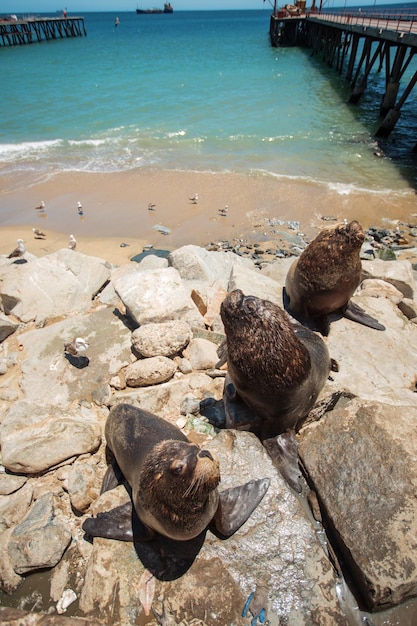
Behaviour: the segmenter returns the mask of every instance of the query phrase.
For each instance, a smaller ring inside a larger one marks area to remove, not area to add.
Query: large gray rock
[[[27,322],[35,320],[39,323],[52,318],[86,310],[91,306],[92,298],[106,282],[110,276],[110,267],[104,260],[94,257],[87,256],[67,249],[63,249],[35,260],[29,263],[12,265],[5,276],[1,288],[1,298],[3,309],[6,314],[12,313],[22,321]]]
[[[172,378],[177,368],[174,361],[164,356],[155,356],[136,361],[126,368],[125,373],[126,384],[130,387],[144,387],[165,382]]]
[[[329,383],[333,390],[343,388],[365,399],[397,404],[409,404],[417,407],[417,396],[415,389],[417,366],[417,326],[409,321],[392,301],[386,298],[365,297],[355,296],[352,300],[360,306],[369,314],[385,325],[386,331],[377,331],[342,317],[333,316],[327,343],[330,354],[339,364],[339,372],[332,374],[333,383]]]
[[[417,525],[417,504],[415,493],[417,482],[417,408],[408,406],[391,406],[356,399],[338,406],[319,421],[301,431],[299,453],[337,538],[344,559],[349,565],[357,586],[369,608],[380,609],[401,603],[404,599],[417,595],[417,556],[416,547]]]
[[[24,333],[20,338],[23,348],[21,365],[22,375],[20,382],[21,388],[26,398],[35,402],[67,406],[71,402],[81,399],[98,401],[107,387],[111,378],[132,361],[130,331],[112,309],[102,309],[92,313],[70,318],[46,327]],[[78,367],[83,364],[67,357],[64,353],[64,344],[76,337],[84,337],[89,343],[88,356],[89,362],[87,367]]]
[[[282,286],[275,280],[257,270],[248,269],[247,267],[235,265],[229,279],[228,291],[232,291],[239,288],[245,295],[252,295],[260,298],[269,300],[281,307],[283,306],[282,293]]]
[[[64,409],[51,405],[37,404],[26,400],[19,402],[12,406],[5,419],[0,426],[0,444],[2,452],[2,461],[4,466],[11,471],[31,474],[44,471],[72,457],[96,450],[100,444],[102,431],[101,423],[95,411],[82,406],[77,408]]]
[[[362,261],[362,266],[363,278],[367,278],[371,277],[383,280],[394,285],[397,289],[403,293],[404,297],[412,299],[416,297],[416,284],[414,279],[412,266],[409,261],[385,261],[378,259],[370,261]]]
[[[13,529],[8,545],[8,550],[11,562],[16,573],[21,574],[36,570],[53,567],[58,563],[71,540],[71,532],[55,517],[53,494],[44,494],[36,501],[23,521]]]
[[[131,337],[133,347],[135,351],[144,357],[163,356],[169,357],[179,353],[189,342],[192,337],[192,332],[190,326],[185,322],[181,320],[173,320],[161,323],[151,323],[145,324],[134,330]]]
[[[347,622],[341,613],[335,591],[336,581],[333,569],[317,537],[314,527],[305,517],[301,505],[275,470],[264,449],[254,435],[242,432],[224,431],[206,446],[219,457],[222,478],[221,489],[240,484],[254,478],[271,477],[271,485],[264,499],[249,519],[232,538],[222,541],[207,531],[203,545],[199,542],[176,543],[161,539],[155,542],[132,545],[123,542],[95,539],[93,552],[88,567],[80,600],[80,608],[88,616],[98,609],[105,620],[124,624],[136,622],[145,613],[140,603],[141,579],[145,567],[154,575],[155,593],[152,606],[160,614],[164,605],[167,623],[177,624],[184,620],[198,619],[208,626],[223,624],[245,624],[251,619],[250,612],[245,620],[241,618],[242,610],[249,593],[256,592],[250,608],[260,610],[265,607],[269,624],[290,624],[296,626],[346,626]],[[112,576],[108,576],[106,563],[112,563]]]
[[[216,283],[226,289],[228,284],[230,274],[234,266],[238,266],[253,267],[253,263],[247,259],[243,259],[234,253],[228,252],[207,251],[205,248],[190,244],[182,247],[171,252],[168,258],[169,262],[172,267],[176,268],[184,281],[200,282],[212,285]]]
[[[151,322],[161,322],[178,319],[182,319],[193,325],[204,327],[202,318],[190,297],[185,289],[180,275],[176,269],[171,267],[165,269],[142,271],[138,268],[129,268],[128,272],[114,274],[111,280],[116,291],[126,307],[129,316],[139,325]]]
[[[33,485],[27,484],[14,493],[4,496],[0,496],[0,532],[17,524],[21,521],[26,514],[32,502],[33,494]]]

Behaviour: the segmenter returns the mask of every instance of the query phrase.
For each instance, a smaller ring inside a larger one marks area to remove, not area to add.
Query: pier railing
[[[371,11],[355,10],[345,10],[338,12],[323,12],[306,14],[307,17],[323,20],[344,25],[356,25],[366,27],[371,27],[383,30],[388,30],[396,32],[412,33],[417,34],[417,11],[404,9],[400,11],[386,10]]]

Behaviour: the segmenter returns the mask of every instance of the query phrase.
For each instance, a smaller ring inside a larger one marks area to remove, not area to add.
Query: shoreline
[[[24,238],[28,252],[41,256],[67,246],[70,233],[77,239],[77,251],[94,256],[98,256],[116,264],[124,263],[150,245],[157,249],[171,250],[191,243],[202,246],[215,241],[246,239],[253,242],[274,242],[274,231],[286,227],[272,226],[268,220],[299,221],[302,234],[312,238],[326,223],[321,217],[331,216],[341,220],[357,219],[365,229],[372,225],[394,228],[398,222],[415,223],[417,216],[414,191],[383,193],[353,190],[342,194],[327,185],[306,180],[281,178],[266,174],[217,173],[148,169],[139,169],[116,173],[61,173],[25,188],[14,189],[13,175],[8,176],[0,196],[0,225],[1,231],[0,254],[8,254],[15,248],[17,238]],[[35,239],[31,228],[37,228],[46,233],[46,240]],[[45,203],[45,214],[35,210],[42,199]],[[170,230],[166,236],[154,228],[159,225]],[[199,196],[198,204],[193,204],[190,199],[197,192]],[[77,201],[82,203],[83,215],[78,215]],[[147,210],[150,203],[155,204],[154,210]],[[225,215],[220,212],[226,205],[228,209]]]

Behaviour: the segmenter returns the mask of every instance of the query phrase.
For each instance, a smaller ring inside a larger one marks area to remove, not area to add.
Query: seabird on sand
[[[228,209],[228,205],[224,205],[226,206],[223,209],[219,209],[219,214],[223,216],[226,216],[227,214]]]
[[[70,234],[68,246],[69,249],[74,250],[76,249],[77,242],[75,238],[72,234]]]
[[[69,342],[64,344],[64,349],[65,353],[75,357],[79,357],[89,348],[89,344],[84,338],[78,337]]]
[[[198,199],[199,199],[198,193],[195,193],[193,197],[189,198],[190,200],[193,204],[197,204],[198,203]]]
[[[19,258],[23,256],[25,254],[26,250],[23,239],[18,239],[17,242],[17,246],[8,256],[8,258]]]
[[[148,206],[148,210],[155,210],[156,204],[152,203],[149,203]]]
[[[45,203],[43,200],[41,201],[39,206],[35,207],[36,210],[44,211],[45,207]]]
[[[34,234],[35,238],[42,239],[43,239],[46,237],[45,233],[38,229],[34,228],[32,228],[32,230]]]
[[[78,214],[82,215],[83,213],[83,209],[82,205],[80,201],[78,201],[77,206]]]

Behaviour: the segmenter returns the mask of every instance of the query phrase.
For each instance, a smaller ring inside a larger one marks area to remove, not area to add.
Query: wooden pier
[[[401,114],[401,110],[417,81],[417,70],[400,94],[400,82],[417,51],[417,12],[404,10],[400,11],[345,11],[326,13],[314,11],[306,12],[290,13],[285,9],[278,10],[274,9],[270,22],[270,37],[272,46],[301,46],[310,48],[313,55],[320,55],[329,67],[334,67],[338,73],[344,75],[351,85],[353,91],[348,102],[357,104],[365,90],[371,70],[380,71],[384,68],[385,78],[385,90],[380,109],[381,121],[375,133],[377,137],[387,137],[393,129]]]
[[[23,45],[61,38],[65,38],[83,36],[87,36],[83,17],[31,17],[24,19],[19,18],[17,19],[10,18],[6,19],[0,17],[0,47]]]

